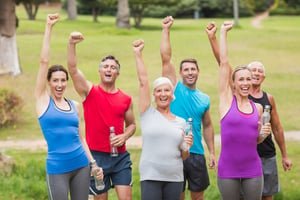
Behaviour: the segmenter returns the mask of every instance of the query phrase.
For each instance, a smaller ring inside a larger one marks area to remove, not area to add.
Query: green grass
[[[161,19],[153,19],[147,18],[143,20],[141,29],[122,30],[115,27],[115,18],[100,16],[99,23],[93,23],[91,16],[78,16],[78,21],[68,21],[65,11],[46,8],[41,8],[38,13],[36,21],[29,21],[22,6],[18,6],[16,11],[20,21],[17,31],[17,39],[20,62],[23,73],[15,78],[5,75],[0,76],[0,87],[8,87],[17,92],[24,100],[25,104],[23,109],[20,113],[20,121],[14,126],[0,130],[0,140],[19,139],[35,139],[43,137],[36,118],[33,94],[39,63],[40,52],[47,13],[59,12],[61,16],[60,22],[56,24],[53,30],[51,45],[51,64],[58,63],[66,66],[66,54],[68,38],[71,31],[81,31],[86,39],[78,45],[77,51],[79,67],[90,81],[98,84],[99,78],[97,72],[99,61],[104,55],[113,54],[119,58],[121,65],[121,74],[117,82],[118,86],[133,97],[135,115],[137,122],[137,130],[136,135],[140,135],[139,120],[137,111],[138,97],[138,82],[135,69],[135,63],[132,51],[131,44],[135,39],[141,38],[145,40],[144,58],[148,69],[149,79],[153,80],[161,74],[161,64],[159,50],[161,35]],[[300,130],[300,109],[298,105],[300,101],[300,61],[299,57],[300,31],[300,17],[272,17],[262,22],[262,28],[256,29],[252,27],[250,18],[243,18],[239,20],[240,25],[229,32],[229,56],[232,66],[246,64],[254,60],[260,60],[265,64],[267,76],[263,87],[274,96],[282,124],[285,130]],[[198,88],[208,94],[211,98],[211,115],[216,133],[219,133],[219,127],[217,85],[218,67],[214,58],[204,28],[209,21],[215,20],[219,27],[225,19],[201,19],[196,21],[189,19],[175,19],[171,34],[174,61],[177,67],[182,58],[193,57],[198,59],[201,70],[198,82]],[[18,160],[18,164],[14,174],[10,177],[0,177],[0,200],[13,199],[46,199],[46,192],[44,166],[46,152],[33,152],[12,150],[7,152]],[[296,191],[299,185],[300,175],[298,155],[299,155],[299,143],[289,141],[287,145],[289,157],[295,162],[292,172],[283,172],[279,161],[279,172],[282,190],[275,199],[298,199],[300,193]],[[133,163],[134,186],[133,187],[134,199],[140,199],[138,166],[140,150],[130,150]],[[218,199],[219,195],[216,183],[216,173],[210,171],[211,185],[205,194],[208,199]],[[66,96],[75,100],[82,101],[74,90],[70,79]],[[114,192],[111,194],[115,200]],[[220,155],[218,150],[216,155]]]
[[[107,54],[112,54],[119,58],[121,65],[121,74],[116,82],[118,86],[133,97],[135,114],[139,122],[137,109],[138,99],[138,84],[131,44],[134,40],[142,37],[145,41],[144,58],[148,69],[150,82],[161,74],[161,64],[159,50],[161,35],[161,19],[144,18],[141,29],[124,30],[115,28],[115,17],[100,16],[98,23],[92,23],[92,16],[79,16],[77,21],[69,21],[65,12],[61,10],[50,10],[42,7],[38,13],[36,21],[28,21],[23,7],[19,6],[16,11],[20,21],[17,31],[17,38],[20,61],[23,72],[20,76],[14,78],[5,75],[0,77],[0,85],[8,87],[16,91],[24,98],[25,105],[23,110],[20,114],[21,120],[13,129],[4,129],[0,135],[0,139],[27,138],[42,137],[35,115],[33,92],[35,85],[36,75],[39,65],[39,59],[43,36],[46,14],[57,12],[61,15],[60,22],[54,26],[51,44],[51,55],[50,64],[58,63],[66,66],[66,52],[69,33],[73,31],[81,31],[86,39],[77,47],[78,65],[88,79],[94,83],[99,83],[99,77],[97,71],[100,59]],[[229,32],[229,56],[231,64],[235,66],[248,63],[254,60],[260,60],[265,64],[267,76],[263,86],[268,91],[274,96],[284,130],[300,130],[300,115],[294,114],[300,112],[300,107],[296,106],[300,100],[300,78],[299,52],[300,36],[299,17],[284,17],[272,17],[262,22],[262,28],[256,29],[252,27],[250,18],[243,18],[239,20],[240,25]],[[214,58],[204,29],[209,21],[215,20],[219,27],[225,19],[202,19],[198,20],[184,19],[175,19],[171,34],[171,38],[174,62],[178,65],[181,60],[187,57],[193,57],[198,59],[201,70],[198,82],[198,88],[208,94],[211,98],[211,115],[216,133],[219,133],[219,120],[217,108],[218,103],[217,86],[218,67]],[[81,100],[74,90],[70,79],[66,96],[81,101]],[[138,122],[138,129],[136,135],[141,134]]]
[[[0,200],[7,200],[11,199],[20,200],[30,200],[32,199],[47,200],[47,194],[45,176],[45,165],[46,151],[27,151],[11,149],[5,153],[13,157],[14,157],[17,162],[13,175],[8,177],[0,175]],[[276,200],[295,200],[299,198],[300,191],[299,193],[298,187],[300,184],[300,169],[299,167],[300,163],[298,158],[300,153],[300,149],[298,147],[300,142],[288,142],[289,158],[294,161],[292,171],[286,172],[283,171],[281,164],[280,155],[277,159],[281,191],[273,198]],[[131,155],[133,174],[133,199],[136,200],[140,199],[140,188],[138,167],[141,150],[129,149]],[[217,172],[209,169],[209,175],[211,184],[205,193],[205,199],[212,200],[220,199],[220,196],[216,182]],[[110,199],[118,199],[114,190],[110,190],[109,195]],[[189,191],[186,194],[186,199],[190,200]],[[220,150],[218,145],[216,149],[218,156]]]

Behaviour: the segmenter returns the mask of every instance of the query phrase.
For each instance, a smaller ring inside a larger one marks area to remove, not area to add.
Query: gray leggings
[[[172,182],[162,181],[158,181],[144,180],[146,181],[141,181],[141,199],[144,200],[180,200],[181,193],[183,188],[183,182]]]
[[[67,173],[55,175],[49,174],[46,175],[48,191],[48,199],[51,200],[68,200],[68,193],[70,189],[70,194],[71,200],[86,200],[88,199],[89,191],[89,186],[90,180],[89,178],[90,174],[90,170],[89,165],[85,167],[81,168]]]
[[[240,198],[240,191],[242,188],[244,195],[244,200],[261,200],[262,193],[263,187],[263,177],[259,177],[257,178],[251,178],[231,179],[224,179],[218,178],[217,183],[218,181],[218,186],[223,200],[239,200]]]

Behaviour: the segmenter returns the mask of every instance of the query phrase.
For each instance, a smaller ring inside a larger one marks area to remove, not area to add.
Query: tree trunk
[[[71,20],[76,20],[77,16],[77,13],[76,0],[68,0],[67,3],[68,19]]]
[[[124,28],[129,29],[131,28],[130,23],[130,14],[128,0],[118,0],[118,8],[116,22],[116,26],[119,28]]]
[[[234,0],[233,3],[234,18],[234,24],[237,25],[238,25],[239,21],[239,9],[238,0]]]
[[[13,0],[0,0],[0,14],[1,12],[0,19],[0,74],[4,74],[9,73],[15,76],[21,73],[19,63],[17,46],[16,37],[16,20],[15,5],[15,1]]]

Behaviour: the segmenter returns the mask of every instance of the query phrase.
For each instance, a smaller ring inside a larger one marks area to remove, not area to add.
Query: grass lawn
[[[135,62],[131,45],[134,40],[141,38],[145,40],[144,59],[147,67],[150,81],[161,75],[161,64],[159,50],[161,35],[161,19],[144,18],[141,29],[122,30],[115,27],[115,17],[99,16],[99,23],[93,23],[91,16],[79,16],[77,21],[68,21],[65,11],[55,8],[40,8],[36,21],[29,21],[22,6],[18,6],[16,11],[19,18],[19,26],[17,30],[17,40],[22,74],[16,77],[5,75],[0,76],[0,87],[7,87],[18,93],[24,99],[24,107],[20,114],[20,119],[16,126],[0,129],[0,140],[19,139],[32,139],[43,138],[35,114],[35,106],[33,94],[39,64],[39,60],[45,24],[46,13],[60,12],[60,21],[53,29],[51,44],[51,55],[50,64],[58,63],[66,66],[66,57],[68,37],[71,31],[79,31],[84,34],[85,40],[77,46],[78,66],[89,80],[96,84],[100,81],[97,72],[100,59],[107,54],[113,54],[120,60],[121,68],[121,74],[117,81],[117,85],[132,96],[134,104],[134,109],[137,122],[137,130],[136,135],[140,135],[139,120],[137,111],[138,95],[138,81],[135,69]],[[300,101],[300,36],[300,17],[273,16],[262,22],[262,28],[258,29],[252,27],[250,18],[241,18],[238,26],[233,28],[228,35],[229,59],[232,66],[249,63],[254,60],[260,60],[265,64],[267,76],[263,87],[274,96],[282,124],[285,130],[300,130],[300,109],[298,105]],[[173,53],[173,59],[177,66],[182,59],[189,57],[198,58],[201,70],[198,82],[198,88],[208,94],[211,98],[211,115],[216,133],[219,134],[218,99],[217,83],[218,67],[213,55],[204,29],[210,20],[215,20],[219,28],[225,19],[202,19],[198,20],[186,19],[175,19],[171,34],[171,38]],[[45,152],[32,152],[12,150],[7,153],[17,158],[18,165],[12,177],[0,177],[0,200],[13,199],[47,199],[44,177],[44,160],[46,156]],[[282,172],[279,155],[278,163],[281,183],[281,191],[274,199],[300,199],[298,190],[300,177],[299,162],[299,142],[289,142],[287,145],[289,157],[295,162],[292,172]],[[133,162],[134,192],[134,199],[140,199],[138,167],[140,150],[130,150]],[[205,194],[207,199],[220,199],[216,183],[216,172],[210,172],[211,185]],[[70,79],[66,95],[69,98],[81,101],[74,89]]]

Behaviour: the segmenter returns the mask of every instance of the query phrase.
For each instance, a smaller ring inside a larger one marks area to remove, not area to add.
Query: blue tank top
[[[218,178],[253,178],[262,176],[262,168],[260,159],[256,149],[257,143],[257,139],[259,134],[258,127],[258,122],[260,118],[258,112],[254,103],[250,100],[253,112],[249,114],[243,113],[239,110],[237,104],[236,98],[234,95],[231,107],[225,116],[221,120],[221,151],[219,160],[218,165]]]
[[[188,88],[182,83],[179,80],[174,91],[175,100],[171,102],[170,108],[173,113],[178,116],[185,119],[187,121],[189,117],[193,118],[193,127],[194,141],[192,146],[189,151],[192,153],[204,155],[204,150],[202,142],[201,126],[202,122],[202,118],[205,112],[209,109],[210,105],[210,100],[209,96],[197,89],[193,90]]]
[[[79,123],[78,115],[73,102],[68,100],[71,109],[69,111],[65,111],[58,108],[55,104],[52,98],[50,96],[50,101],[47,109],[43,115],[39,117],[39,121],[43,134],[48,146],[48,153],[46,161],[46,172],[49,174],[60,174],[72,171],[74,170],[88,165],[88,159],[87,157],[79,136],[79,131],[78,127]]]

